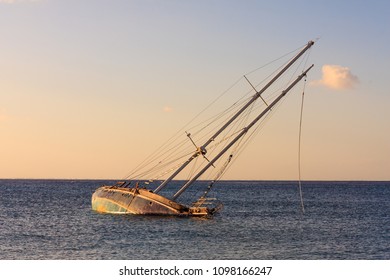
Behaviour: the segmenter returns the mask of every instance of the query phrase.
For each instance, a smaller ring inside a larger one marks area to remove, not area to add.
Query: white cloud
[[[356,84],[358,84],[359,80],[357,76],[353,75],[348,67],[344,67],[339,65],[324,65],[322,68],[322,80],[313,81],[312,84],[317,85],[321,85],[327,87],[331,89],[338,90],[350,89],[354,88]]]

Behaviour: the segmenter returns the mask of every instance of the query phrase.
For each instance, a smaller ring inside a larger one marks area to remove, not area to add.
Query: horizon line
[[[52,180],[65,181],[145,181],[144,179],[134,180],[119,179],[107,178],[100,179],[100,178],[46,178],[0,178],[0,180]],[[305,179],[299,181],[303,182],[390,182],[390,179],[333,179]],[[249,181],[247,182],[254,181],[258,181],[281,182],[298,182],[298,179],[221,179],[220,182],[233,181],[244,181],[242,182]],[[184,179],[183,179],[171,180],[174,181],[189,181]],[[212,181],[211,179],[209,180],[196,180],[202,182]],[[163,180],[157,180],[160,181],[165,181]]]

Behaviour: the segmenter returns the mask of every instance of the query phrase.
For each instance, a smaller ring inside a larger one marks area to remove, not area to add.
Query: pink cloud
[[[357,76],[353,75],[348,67],[344,67],[339,65],[324,65],[322,68],[322,79],[313,82],[312,84],[317,85],[321,85],[327,87],[331,89],[338,90],[352,89],[360,82]]]

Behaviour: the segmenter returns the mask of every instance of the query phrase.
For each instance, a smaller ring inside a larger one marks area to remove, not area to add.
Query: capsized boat
[[[196,216],[201,217],[210,216],[222,209],[222,204],[215,199],[207,197],[216,181],[220,179],[225,172],[233,159],[243,146],[247,145],[247,139],[253,136],[261,123],[294,86],[304,78],[313,66],[307,68],[275,96],[270,96],[267,101],[263,94],[289,69],[297,63],[298,59],[303,59],[303,55],[311,48],[314,42],[310,41],[271,78],[259,91],[245,75],[244,77],[255,93],[243,102],[237,102],[231,107],[214,117],[211,121],[207,123],[197,132],[212,128],[205,138],[197,137],[198,133],[190,133],[186,131],[187,140],[170,146],[166,144],[162,146],[165,150],[151,155],[148,159],[147,163],[143,163],[130,175],[129,180],[118,182],[113,185],[105,185],[98,188],[92,195],[92,209],[100,213],[123,214],[190,216]],[[206,189],[192,202],[179,202],[179,198],[207,172],[211,169],[215,170],[211,181],[207,183]],[[165,194],[161,191],[166,189],[177,186],[176,178],[186,169],[190,169],[188,179],[171,194]],[[186,151],[183,156],[178,154],[188,142],[192,148],[190,152]],[[203,140],[203,145],[197,146],[197,142]],[[154,159],[158,163],[151,163]],[[143,167],[147,171],[140,171]],[[152,184],[156,185],[153,190]],[[217,122],[218,127],[214,129]],[[225,156],[225,161],[221,160]],[[209,153],[206,148],[210,149]]]
[[[208,216],[214,214],[222,206],[212,207],[212,208],[200,205],[199,203],[192,206],[187,206],[155,193],[151,190],[137,187],[131,188],[126,187],[127,182],[119,182],[115,185],[111,186],[102,186],[96,190],[92,197],[92,209],[98,212],[104,213],[121,214],[134,214],[157,215],[195,216]]]

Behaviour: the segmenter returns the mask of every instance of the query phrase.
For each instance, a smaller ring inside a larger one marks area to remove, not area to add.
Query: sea
[[[95,189],[104,184],[115,183],[109,180],[30,180],[0,179],[0,259],[5,260],[186,260],[378,260],[390,260],[390,182],[334,181],[303,181],[302,186],[305,212],[302,211],[297,181],[219,181],[210,194],[223,204],[223,209],[211,218],[186,218],[157,216],[98,214],[91,209],[91,196]],[[190,193],[203,190],[201,185],[194,185]]]

